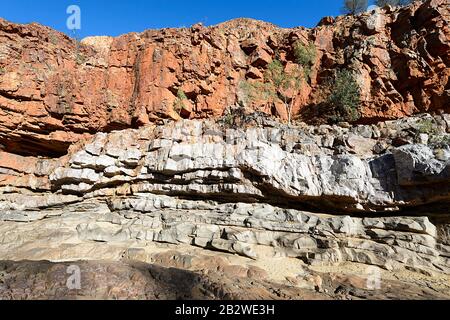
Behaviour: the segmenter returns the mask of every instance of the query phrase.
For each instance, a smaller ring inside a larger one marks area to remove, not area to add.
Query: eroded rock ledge
[[[85,259],[93,254],[73,249],[81,243],[103,242],[113,247],[119,244],[125,247],[153,242],[186,245],[236,254],[253,259],[280,257],[298,258],[310,265],[338,264],[349,261],[378,266],[390,270],[405,268],[427,272],[450,273],[450,216],[448,210],[450,199],[450,176],[449,115],[433,116],[426,115],[372,125],[352,126],[287,127],[263,118],[259,126],[243,125],[237,130],[211,121],[186,120],[165,125],[97,134],[89,141],[73,146],[70,155],[57,159],[26,158],[4,153],[0,155],[2,175],[0,202],[0,245],[1,259],[14,259],[19,256],[40,259],[46,256],[37,239],[49,238],[55,241],[50,247],[58,247],[57,259]]]

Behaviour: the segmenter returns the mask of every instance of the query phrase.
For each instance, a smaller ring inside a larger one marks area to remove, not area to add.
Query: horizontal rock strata
[[[14,258],[14,252],[26,249],[38,234],[17,231],[45,227],[43,234],[54,234],[57,246],[65,247],[91,241],[111,244],[151,242],[190,245],[206,249],[232,253],[253,259],[273,257],[290,257],[300,259],[311,265],[339,264],[348,261],[377,266],[390,270],[407,267],[425,272],[450,273],[450,246],[448,204],[450,200],[450,158],[448,116],[425,116],[384,123],[374,126],[342,127],[338,126],[302,127],[276,126],[269,121],[262,127],[229,128],[213,122],[187,120],[162,126],[149,126],[139,129],[97,134],[91,140],[73,147],[72,153],[60,159],[38,161],[25,157],[29,165],[24,167],[11,160],[20,156],[3,155],[4,174],[9,176],[8,185],[2,187],[0,220],[4,223],[0,245],[5,259]],[[21,182],[34,180],[46,182],[25,188]],[[433,132],[425,133],[423,127],[433,122]]]

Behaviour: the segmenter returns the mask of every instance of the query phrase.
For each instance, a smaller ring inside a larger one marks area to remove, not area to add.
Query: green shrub
[[[174,107],[173,105],[174,110],[179,114],[184,107],[184,105],[183,101],[188,99],[184,91],[180,88],[177,92],[177,97],[175,101],[174,102]]]
[[[271,90],[271,95],[276,96],[281,100],[287,104],[287,97],[283,95],[283,91],[294,90],[297,92],[300,89],[302,78],[299,72],[298,68],[290,71],[286,71],[282,63],[278,60],[275,60],[269,64],[267,69],[265,73],[265,77],[266,83],[270,84]]]
[[[422,134],[434,134],[438,133],[438,130],[435,122],[431,119],[422,119],[417,122],[415,127],[417,131],[417,133]]]
[[[86,63],[87,59],[85,55],[83,53],[79,52],[77,52],[76,55],[76,62],[78,65],[82,65]]]
[[[450,135],[445,135],[441,136],[441,137],[437,143],[438,144],[439,144],[441,148],[448,148],[450,145]]]
[[[429,144],[433,146],[435,148],[443,148],[441,149],[449,148],[450,146],[450,134],[431,134],[429,138]]]
[[[224,125],[228,127],[232,127],[234,124],[234,117],[233,113],[231,109],[228,109],[224,114],[221,120],[221,121]]]
[[[272,100],[270,99],[276,96],[274,92],[273,88],[270,83],[255,82],[245,81],[240,81],[240,88],[244,94],[244,99],[246,103],[251,103],[249,102],[261,100],[268,102]]]
[[[333,109],[334,114],[331,119],[335,122],[347,121],[352,122],[357,121],[360,117],[359,107],[360,103],[360,88],[353,75],[350,70],[342,70],[337,73],[334,81],[332,84],[332,91],[327,102]]]
[[[286,82],[286,75],[284,72],[284,67],[281,61],[274,59],[268,66],[264,74],[266,82],[267,81],[268,81],[273,84],[275,90],[278,90],[284,87]]]
[[[297,63],[303,67],[305,78],[308,79],[310,78],[311,71],[315,61],[317,55],[317,51],[315,45],[312,43],[307,44],[309,45],[305,45],[299,41],[297,41],[294,46],[294,53],[296,60]]]
[[[179,90],[178,88],[177,94],[177,98],[181,100],[186,100],[188,99],[184,91],[180,88]]]
[[[291,123],[292,115],[292,109],[294,101],[300,90],[303,78],[298,68],[288,71],[286,70],[281,61],[275,58],[267,67],[264,74],[264,82],[256,82],[243,81],[240,83],[240,87],[244,94],[246,102],[257,101],[263,101],[267,104],[273,104],[277,101],[282,101],[287,111],[289,124]]]
[[[376,0],[375,3],[377,6],[382,7],[387,6],[385,5],[397,6],[401,6],[410,4],[413,0]]]
[[[4,67],[0,67],[0,75],[4,75],[6,72],[5,68]]]

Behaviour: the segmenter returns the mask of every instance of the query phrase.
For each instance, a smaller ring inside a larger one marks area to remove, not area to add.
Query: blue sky
[[[13,22],[22,23],[38,22],[63,32],[70,33],[65,25],[67,17],[66,10],[69,5],[78,5],[81,10],[81,29],[77,34],[80,38],[93,35],[108,35],[115,36],[130,32],[140,32],[147,29],[170,27],[188,27],[197,22],[202,22],[206,25],[211,25],[240,17],[248,17],[271,22],[282,27],[292,27],[299,26],[314,27],[322,17],[339,15],[343,0],[221,0],[122,0],[9,0],[0,0],[0,16]]]

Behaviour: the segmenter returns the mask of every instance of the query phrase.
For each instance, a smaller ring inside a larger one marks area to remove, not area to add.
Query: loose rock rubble
[[[295,42],[314,44],[317,52],[311,68],[310,81],[305,81],[293,107],[293,115],[312,122],[322,122],[330,107],[320,108],[328,94],[326,84],[337,70],[351,69],[361,89],[361,122],[366,123],[399,118],[423,112],[442,111],[449,113],[449,92],[448,87],[450,52],[449,10],[447,0],[427,0],[402,8],[387,7],[355,16],[327,17],[314,29],[296,28],[286,30],[264,22],[247,19],[238,19],[207,28],[199,24],[189,28],[152,30],[115,37],[95,37],[84,39],[81,44],[63,34],[38,24],[20,25],[0,19],[0,143],[6,151],[23,155],[60,156],[66,154],[70,145],[99,131],[104,132],[138,127],[166,119],[206,119],[222,117],[232,106],[245,105],[249,110],[263,112],[284,119],[288,118],[286,109],[280,102],[272,106],[264,102],[248,102],[240,86],[244,80],[263,82],[265,67],[278,55],[287,68],[293,64]],[[175,106],[179,89],[183,91],[186,96],[179,111]]]
[[[375,291],[367,290],[366,286],[367,278],[356,276],[345,276],[334,274],[323,274],[315,272],[295,279],[290,279],[290,283],[280,284],[264,279],[257,273],[240,274],[235,272],[243,268],[219,262],[219,270],[206,272],[194,272],[172,267],[167,269],[156,264],[128,261],[114,262],[80,261],[60,263],[53,263],[46,261],[34,262],[0,262],[0,299],[38,299],[72,299],[83,300],[87,299],[134,300],[140,299],[153,300],[169,299],[174,300],[203,300],[207,299],[222,300],[263,300],[328,300],[332,299],[349,300],[398,298],[396,299],[445,299],[446,296],[430,289],[421,287],[417,284],[409,284],[396,280],[389,281],[389,285]],[[78,270],[82,276],[79,288],[72,288],[67,285],[68,270]]]

